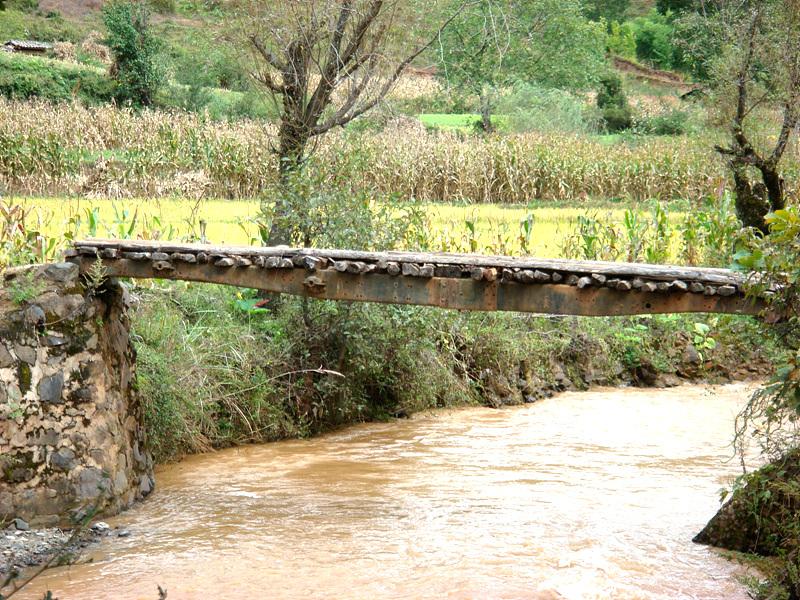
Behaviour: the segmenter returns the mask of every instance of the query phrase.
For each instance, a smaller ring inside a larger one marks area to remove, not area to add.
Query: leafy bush
[[[631,128],[633,124],[633,119],[631,111],[629,107],[609,107],[602,110],[602,117],[605,127],[608,132],[614,133],[627,130]]]
[[[616,22],[611,22],[609,29],[609,34],[607,38],[607,47],[610,52],[619,56],[630,59],[635,59],[637,55],[636,52],[636,34],[631,24],[626,22],[621,24]]]
[[[262,241],[266,240],[263,233],[275,224],[282,230],[289,232],[289,244],[298,247],[319,247],[323,248],[344,247],[359,250],[376,250],[415,249],[427,243],[426,220],[422,208],[412,202],[399,203],[390,198],[376,203],[373,194],[353,189],[351,174],[366,168],[362,157],[357,151],[340,161],[336,178],[332,181],[324,179],[317,174],[295,173],[290,179],[279,182],[262,203]]]
[[[62,101],[77,98],[86,104],[94,105],[107,102],[112,98],[112,83],[104,73],[95,69],[71,65],[57,61],[32,57],[0,54],[0,95],[14,99],[26,100],[32,98],[41,98],[53,101]]]
[[[191,112],[201,112],[211,101],[212,96],[210,89],[200,86],[178,86],[174,85],[166,88],[166,93],[158,97],[158,105],[168,107],[176,107]]]
[[[753,436],[759,443],[764,454],[772,458],[778,458],[800,447],[800,211],[795,207],[769,214],[767,218],[771,234],[763,238],[756,236],[751,239],[749,244],[735,255],[737,265],[746,272],[757,271],[763,275],[753,279],[749,290],[753,295],[762,296],[767,292],[769,308],[775,316],[780,316],[784,321],[782,333],[793,353],[786,362],[778,367],[774,376],[768,384],[756,392],[739,420],[738,431],[742,440],[749,438],[752,429]]]
[[[619,108],[625,106],[627,103],[622,87],[622,80],[615,72],[610,72],[601,77],[599,84],[600,86],[598,90],[596,101],[597,106],[602,109],[614,107]]]
[[[633,29],[635,33],[636,55],[639,59],[647,61],[661,68],[670,69],[681,67],[680,61],[673,42],[674,37],[673,26],[668,17],[653,11],[649,15],[632,20]]]
[[[145,4],[128,0],[115,0],[103,6],[103,19],[108,31],[108,37],[106,41],[114,57],[114,63],[111,71],[115,84],[115,96],[121,103],[139,106],[152,106],[156,92],[164,80],[164,71],[158,61],[160,44],[149,29],[149,12]]]
[[[686,133],[688,128],[687,120],[688,116],[685,111],[674,110],[667,113],[637,120],[635,126],[637,133],[653,135],[682,135]]]
[[[656,0],[656,8],[660,13],[664,14],[682,12],[691,10],[695,8],[696,4],[695,0]]]
[[[552,132],[559,131],[575,133],[587,133],[590,129],[584,116],[584,107],[582,101],[570,93],[556,89],[551,89],[520,83],[498,103],[498,112],[506,116],[512,129],[519,132],[531,131]]]
[[[587,0],[584,4],[584,11],[588,18],[596,21],[603,19],[610,22],[617,21],[623,21],[631,4],[630,0]]]
[[[173,25],[164,25],[159,27],[159,37],[164,40],[164,54],[169,62],[169,68],[175,81],[185,85],[246,91],[250,89],[250,77],[243,67],[235,50],[231,45],[220,41],[211,36],[195,31],[188,32]]]
[[[213,121],[233,121],[241,119],[271,119],[276,116],[274,107],[267,102],[263,96],[253,91],[241,92],[209,87],[172,84],[162,88],[156,98],[156,105],[161,108],[176,108],[189,112],[206,114]]]
[[[630,128],[633,123],[633,116],[622,87],[620,76],[613,72],[609,72],[600,78],[600,87],[597,94],[596,103],[601,112],[602,119],[607,131],[612,132],[619,132]]]

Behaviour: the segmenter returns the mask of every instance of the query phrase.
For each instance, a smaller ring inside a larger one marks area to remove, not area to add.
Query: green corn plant
[[[522,254],[526,255],[530,254],[530,245],[532,240],[533,230],[535,220],[533,213],[528,213],[525,218],[520,221],[520,226],[519,243]]]
[[[478,251],[479,243],[476,221],[475,218],[464,220],[464,226],[466,230],[465,237],[469,253],[474,253]]]
[[[623,215],[623,225],[626,237],[627,251],[627,258],[628,262],[637,262],[640,258],[641,253],[647,231],[647,224],[641,221],[639,214],[628,208]]]
[[[134,235],[138,217],[138,207],[134,212],[132,216],[126,208],[119,209],[115,203],[113,209],[115,214],[114,221],[115,229],[108,229],[109,236],[120,239],[131,239]]]
[[[652,235],[645,252],[646,261],[652,263],[664,263],[669,259],[670,243],[672,235],[672,230],[669,219],[669,215],[666,209],[660,202],[654,203],[651,215],[652,230]]]

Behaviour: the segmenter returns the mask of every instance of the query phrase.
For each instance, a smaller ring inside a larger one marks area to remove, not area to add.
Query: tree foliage
[[[722,120],[730,124],[731,142],[727,145],[717,145],[718,152],[726,158],[734,179],[738,214],[744,225],[769,233],[766,214],[784,209],[789,195],[781,170],[781,162],[800,121],[800,4],[795,0],[742,0],[724,2],[720,0],[717,10],[707,16],[719,36],[721,52],[713,67],[715,98]],[[764,124],[773,128],[773,133],[764,136]]]
[[[115,83],[117,100],[122,103],[137,106],[149,106],[153,104],[156,93],[164,81],[164,72],[158,58],[161,45],[149,27],[149,9],[145,3],[137,0],[114,0],[103,7],[103,20],[108,32],[106,43],[111,50],[114,60],[111,69],[111,74]]]
[[[585,14],[590,19],[596,21],[603,19],[609,22],[624,22],[626,14],[630,6],[630,0],[588,0],[585,4]]]
[[[693,10],[696,6],[698,0],[657,0],[656,5],[657,10],[663,14],[676,13]]]
[[[583,15],[581,2],[574,0],[480,0],[469,7],[440,37],[441,65],[440,76],[456,88],[480,95],[484,124],[491,111],[491,102],[499,89],[520,82],[563,89],[586,89],[594,83],[605,60],[605,33],[603,25],[591,22]]]
[[[403,40],[404,28],[415,19],[403,2],[379,0],[300,0],[285,3],[280,9],[257,0],[245,1],[241,8],[241,27],[253,53],[252,74],[274,101],[281,115],[278,153],[284,165],[290,168],[302,162],[309,140],[348,123],[374,107],[388,92],[407,68],[433,41],[433,37],[422,43],[408,45]]]
[[[749,248],[741,250],[736,256],[737,266],[747,272],[758,272],[758,276],[751,279],[748,292],[753,296],[766,297],[771,321],[780,320],[779,327],[789,351],[785,364],[779,365],[771,381],[756,393],[740,417],[736,427],[740,442],[755,436],[764,453],[772,459],[777,459],[793,449],[800,448],[800,212],[796,207],[770,213],[766,218],[771,234],[764,238],[754,237]]]

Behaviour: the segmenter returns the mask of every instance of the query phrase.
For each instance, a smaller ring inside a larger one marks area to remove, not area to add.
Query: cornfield
[[[488,138],[425,130],[420,124],[405,119],[378,132],[337,132],[322,138],[309,165],[325,178],[336,179],[379,196],[393,195],[433,202],[465,201],[478,203],[523,204],[536,200],[623,199],[637,201],[652,198],[667,200],[678,198],[696,199],[719,193],[726,183],[724,166],[711,149],[711,141],[684,137],[650,139],[607,146],[585,136],[522,134]],[[274,182],[277,170],[274,149],[275,127],[259,122],[217,123],[196,115],[145,111],[136,113],[107,106],[94,108],[40,103],[19,103],[0,100],[0,192],[28,195],[69,195],[112,198],[163,197],[248,199],[261,196]],[[800,152],[794,147],[785,167],[791,184],[798,182]]]

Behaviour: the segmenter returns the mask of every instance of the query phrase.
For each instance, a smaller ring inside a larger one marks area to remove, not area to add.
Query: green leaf
[[[252,298],[246,299],[237,299],[234,303],[235,307],[243,312],[252,313],[264,313],[268,312],[265,308],[257,307],[256,305],[260,300],[257,298]]]

